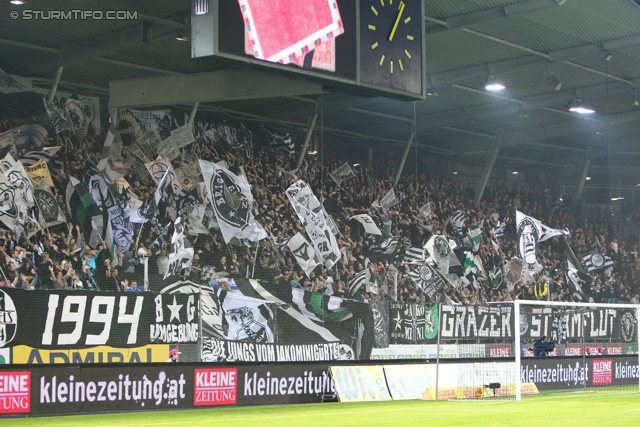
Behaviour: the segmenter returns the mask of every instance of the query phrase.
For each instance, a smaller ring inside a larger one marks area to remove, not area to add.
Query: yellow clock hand
[[[389,37],[389,41],[392,41],[403,13],[405,5],[403,1],[401,1],[400,4],[399,12],[396,19],[395,23]]]

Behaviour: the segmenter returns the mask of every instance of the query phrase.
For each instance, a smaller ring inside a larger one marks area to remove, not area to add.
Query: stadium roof
[[[523,170],[557,176],[552,182],[575,184],[586,169],[593,179],[586,186],[634,189],[640,182],[640,106],[634,105],[640,80],[640,5],[632,0],[425,0],[427,85],[430,94],[424,101],[408,102],[382,98],[363,98],[337,93],[323,94],[321,128],[325,130],[324,141],[342,141],[341,147],[371,147],[400,154],[412,129],[415,114],[418,157],[444,157],[448,161],[481,169],[494,149],[498,149],[495,167],[506,171]],[[190,43],[175,39],[189,33],[191,0],[110,0],[109,10],[138,10],[138,21],[56,21],[11,19],[10,12],[18,7],[45,10],[93,9],[105,10],[105,2],[86,0],[39,0],[17,7],[4,0],[0,6],[0,68],[11,74],[32,77],[35,85],[50,86],[59,65],[64,65],[60,87],[108,97],[110,81],[230,70],[234,69],[214,58],[192,59]],[[318,95],[280,96],[202,104],[201,111],[214,110],[304,131],[310,121]],[[577,99],[597,112],[589,116],[568,111],[568,104]],[[482,85],[491,75],[507,87],[499,93],[488,92]],[[152,40],[144,42],[140,39],[142,20],[153,22]],[[189,110],[189,105],[173,106]]]

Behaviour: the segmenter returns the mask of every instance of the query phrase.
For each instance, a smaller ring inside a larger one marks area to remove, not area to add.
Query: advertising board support
[[[440,342],[441,334],[438,332],[437,337],[436,365],[435,388],[435,400],[438,401],[438,393],[440,362]],[[438,303],[438,328],[440,327],[442,320],[442,303]]]
[[[520,372],[522,351],[522,345],[521,340],[520,333],[514,333],[515,343],[514,347],[515,359],[515,367],[514,378],[516,378],[516,382],[515,401],[521,401],[522,397],[522,384],[520,376]],[[521,326],[520,311],[520,300],[515,299],[514,304],[514,331],[520,331]]]

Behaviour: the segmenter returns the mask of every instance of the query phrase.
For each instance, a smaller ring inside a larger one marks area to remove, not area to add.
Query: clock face
[[[360,78],[361,82],[417,94],[422,94],[422,23],[424,19],[422,15],[422,0],[360,0]]]

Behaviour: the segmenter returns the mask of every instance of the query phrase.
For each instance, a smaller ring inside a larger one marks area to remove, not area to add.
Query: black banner
[[[40,348],[82,348],[98,346],[136,347],[152,343],[173,343],[194,342],[198,341],[198,295],[172,295],[163,296],[151,293],[121,293],[82,291],[37,291],[33,292],[14,289],[0,290],[0,347],[22,345]]]
[[[524,341],[540,339],[543,335],[556,342],[579,342],[583,339],[589,341],[610,338],[617,342],[637,342],[637,332],[636,327],[637,323],[635,310],[629,309],[587,309],[569,311],[565,308],[561,309],[545,307],[535,307],[523,306],[520,314],[521,328],[521,337]]]
[[[561,390],[569,388],[583,388],[585,384],[589,387],[624,386],[637,386],[640,369],[637,355],[632,356],[617,356],[609,357],[605,356],[587,357],[584,361],[582,357],[564,358],[555,358],[551,357],[545,358],[523,359],[520,374],[522,383],[534,382],[539,390]]]
[[[256,343],[245,341],[222,340],[211,337],[202,337],[202,362],[209,362],[310,362],[344,360],[355,360],[355,355],[352,349],[347,345],[339,342],[327,343],[299,344],[284,344]]]
[[[445,340],[452,339],[479,339],[500,340],[512,338],[514,320],[512,314],[512,307],[486,306],[465,306],[461,305],[453,306],[443,305],[442,308],[440,328],[441,339]]]
[[[425,342],[425,310],[426,306],[418,304],[408,304],[401,302],[391,301],[389,307],[389,328],[390,342],[393,344],[401,344]]]

